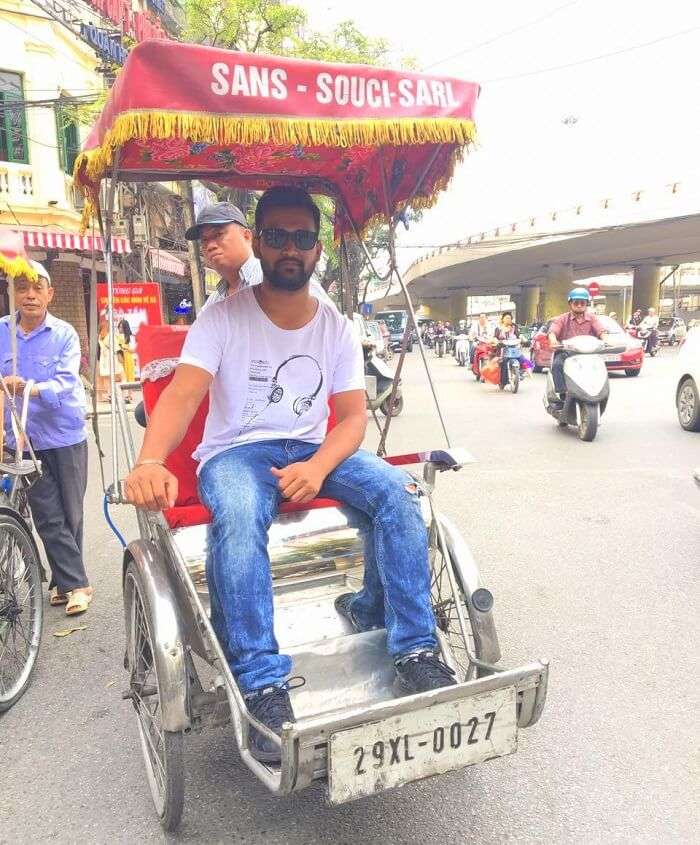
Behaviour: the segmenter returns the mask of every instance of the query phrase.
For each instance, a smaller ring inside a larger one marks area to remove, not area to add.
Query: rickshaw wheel
[[[431,575],[431,600],[437,626],[451,652],[459,683],[478,677],[479,673],[469,662],[468,651],[478,658],[475,643],[465,597],[463,592],[458,573],[453,570],[458,587],[460,607],[467,630],[466,642],[460,626],[456,604],[447,570],[448,564],[437,544],[431,544],[430,553]]]
[[[135,710],[148,782],[157,816],[164,830],[173,831],[179,826],[183,810],[184,796],[183,733],[164,730],[162,726],[162,705],[163,691],[153,656],[154,651],[151,630],[151,613],[148,598],[142,587],[140,572],[132,561],[127,568],[124,586],[124,596],[127,603],[129,628],[128,634],[128,649],[131,699]]]
[[[40,647],[43,624],[42,570],[35,546],[21,522],[8,513],[1,513],[0,518],[0,712],[4,712],[14,705],[27,689]]]

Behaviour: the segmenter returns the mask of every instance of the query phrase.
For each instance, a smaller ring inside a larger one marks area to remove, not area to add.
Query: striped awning
[[[155,247],[150,247],[150,254],[153,268],[174,275],[182,277],[186,276],[186,266],[184,260],[169,252]]]
[[[30,248],[74,250],[89,253],[94,249],[100,254],[104,249],[104,242],[101,236],[84,235],[48,229],[38,229],[22,228],[25,247]],[[124,254],[131,252],[131,246],[127,238],[114,235],[111,239],[113,253]]]

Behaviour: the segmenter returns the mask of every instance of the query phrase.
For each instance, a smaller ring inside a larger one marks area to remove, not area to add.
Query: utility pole
[[[193,302],[196,315],[200,312],[205,302],[205,288],[204,273],[197,243],[189,240],[187,244],[192,282]],[[186,229],[195,224],[194,204],[192,188],[190,181],[180,181],[179,184],[183,201],[183,216]]]

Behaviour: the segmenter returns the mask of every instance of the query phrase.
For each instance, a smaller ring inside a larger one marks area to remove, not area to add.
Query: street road
[[[465,534],[493,594],[505,664],[513,666],[538,656],[551,658],[549,703],[538,725],[521,733],[518,754],[339,808],[324,807],[321,787],[280,800],[269,795],[238,760],[231,729],[219,729],[186,739],[187,805],[178,841],[358,845],[374,843],[697,843],[700,826],[698,705],[700,493],[692,484],[692,469],[700,464],[700,434],[683,433],[676,421],[672,395],[673,350],[646,361],[640,378],[613,377],[609,409],[595,443],[585,445],[571,432],[560,431],[542,407],[543,375],[526,381],[517,397],[480,384],[450,358],[432,360],[454,442],[470,449],[479,463],[438,480],[438,502]],[[152,811],[130,704],[119,697],[125,685],[119,544],[102,519],[99,473],[93,448],[86,528],[87,562],[98,593],[80,631],[59,640],[51,634],[68,626],[61,609],[47,608],[44,641],[33,683],[25,698],[0,721],[0,843],[128,843],[164,841]],[[392,425],[392,452],[439,447],[443,442],[416,351],[412,352],[405,368],[405,411]],[[135,537],[135,520],[127,509],[116,509],[115,518],[125,536]]]

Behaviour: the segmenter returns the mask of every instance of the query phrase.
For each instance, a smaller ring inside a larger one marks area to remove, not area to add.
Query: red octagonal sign
[[[600,292],[600,285],[596,282],[592,282],[587,286],[590,296],[594,297],[598,296]]]

